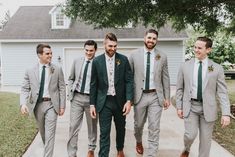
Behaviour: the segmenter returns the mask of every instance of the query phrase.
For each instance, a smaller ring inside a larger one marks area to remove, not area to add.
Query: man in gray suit
[[[39,59],[39,63],[38,63],[32,68],[27,70],[25,74],[20,96],[21,114],[27,114],[30,112],[34,112],[36,120],[44,145],[44,157],[52,157],[53,155],[56,125],[57,119],[57,115],[62,116],[65,110],[65,96],[66,98],[64,76],[62,70],[62,68],[55,65],[51,63],[52,55],[51,47],[46,44],[39,44],[37,47],[37,54]]]
[[[85,57],[81,57],[75,60],[73,64],[71,69],[71,73],[69,77],[68,89],[69,97],[70,103],[71,101],[70,119],[69,140],[67,146],[68,153],[69,157],[76,157],[77,147],[78,136],[78,132],[80,131],[82,124],[83,117],[84,111],[86,115],[86,116],[88,131],[88,152],[87,157],[94,157],[94,151],[96,147],[97,133],[97,119],[92,119],[90,115],[90,105],[89,100],[90,102],[89,95],[90,91],[91,69],[92,62],[96,52],[97,48],[97,44],[94,40],[89,40],[85,42],[84,47],[85,53]]]
[[[221,121],[222,127],[229,125],[230,121],[230,104],[228,96],[227,89],[225,81],[223,67],[208,59],[208,55],[211,51],[212,43],[211,39],[204,37],[198,37],[195,43],[194,48],[195,58],[192,59],[183,63],[179,70],[178,75],[176,94],[176,99],[177,113],[179,117],[184,119],[185,128],[184,139],[184,144],[185,148],[180,157],[188,157],[191,145],[196,137],[199,129],[200,134],[199,139],[199,157],[209,157],[213,127],[216,119],[217,119],[217,105],[216,98],[218,95],[218,99],[221,105],[222,114]]]
[[[158,149],[159,140],[160,124],[161,113],[163,108],[167,109],[170,104],[170,81],[169,77],[168,70],[167,56],[163,53],[159,51],[155,48],[157,41],[158,36],[158,32],[154,29],[150,29],[145,33],[144,42],[145,46],[136,50],[130,55],[129,59],[132,70],[134,74],[134,122],[134,133],[136,140],[136,149],[137,153],[142,154],[144,153],[142,142],[143,127],[148,117],[148,127],[149,131],[148,138],[149,151],[146,153],[148,157],[155,157]]]

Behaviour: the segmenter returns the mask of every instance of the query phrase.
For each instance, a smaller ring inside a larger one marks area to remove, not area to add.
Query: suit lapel
[[[108,76],[107,72],[106,61],[105,54],[103,54],[101,60],[101,66],[100,64],[102,71],[103,69],[103,73],[104,75],[103,78],[104,76],[104,81],[108,86]]]
[[[49,83],[48,86],[50,86],[51,78],[54,72],[54,68],[55,69],[53,65],[54,64],[49,63],[49,70],[48,79]]]
[[[36,80],[38,83],[39,84],[40,84],[39,75],[39,64],[38,64],[34,67],[34,71],[33,72],[35,76]]]
[[[208,82],[210,76],[210,72],[212,71],[208,71],[208,68],[206,70],[206,74],[203,84],[202,90],[203,92]],[[211,60],[209,58],[208,61],[208,67],[214,67],[213,66],[213,64]]]
[[[140,71],[142,71],[142,76],[144,80],[145,77],[145,73],[143,72],[145,72],[144,68],[145,70],[144,59],[144,55],[145,51],[144,53],[144,48],[141,48],[140,52],[138,53],[141,53],[136,55],[139,65]]]
[[[115,62],[114,60],[115,67],[114,80],[115,85],[117,82],[118,82],[120,74],[119,76],[119,69],[121,62],[118,52],[117,54],[116,52],[115,57]]]
[[[194,57],[191,61],[190,59],[190,63],[188,69],[190,71],[188,71],[190,75],[189,74],[190,80],[191,81],[189,81],[191,89],[192,89],[193,78],[194,72],[194,64],[195,60]]]
[[[80,58],[79,63],[74,66],[78,66],[74,69],[78,71],[75,71],[75,75],[78,75],[78,77],[75,76],[76,78],[79,78],[80,75],[82,70],[83,65],[85,61],[85,59],[84,57]],[[79,79],[77,79],[76,85],[77,84]]]
[[[156,50],[158,49],[154,49],[154,80],[155,78],[155,77],[158,73],[159,66],[161,57],[160,53]]]

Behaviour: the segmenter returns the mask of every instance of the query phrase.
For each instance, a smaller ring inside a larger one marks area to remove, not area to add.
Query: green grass
[[[223,129],[222,130],[220,122],[221,114],[219,114],[219,117],[215,124],[213,135],[213,139],[219,143],[219,144],[225,148],[235,156],[235,119],[232,119],[231,117],[231,124],[227,127]],[[235,105],[235,80],[226,80],[229,94],[230,103]]]
[[[24,116],[20,114],[19,103],[19,95],[17,94],[10,93],[0,92],[0,157],[17,157],[22,156],[25,151],[27,148],[31,143],[37,132],[36,124],[34,119],[33,118],[28,116]]]

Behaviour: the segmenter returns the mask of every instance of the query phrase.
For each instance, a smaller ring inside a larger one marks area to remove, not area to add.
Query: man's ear
[[[210,53],[212,50],[212,48],[207,48],[206,50],[208,55],[209,53],[210,55]]]

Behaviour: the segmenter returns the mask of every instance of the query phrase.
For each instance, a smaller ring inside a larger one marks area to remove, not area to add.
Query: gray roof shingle
[[[144,26],[139,25],[135,28],[113,29],[112,28],[108,29],[95,29],[90,25],[88,25],[83,22],[77,20],[71,23],[70,29],[51,29],[51,16],[49,12],[54,6],[21,6],[18,10],[14,15],[9,21],[4,28],[0,33],[0,40],[15,40],[19,39],[23,40],[38,39],[93,39],[103,39],[104,35],[108,32],[112,32],[116,34],[119,39],[128,39],[132,38],[139,39],[143,39],[143,35],[146,30]],[[188,37],[185,31],[183,31],[176,33],[168,26],[160,29],[159,32],[159,39],[183,39]]]

